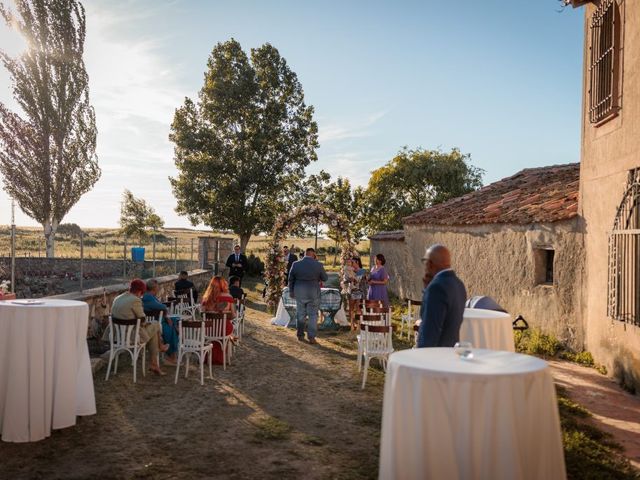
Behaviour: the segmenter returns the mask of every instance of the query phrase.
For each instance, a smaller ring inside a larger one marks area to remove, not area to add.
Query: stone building
[[[640,388],[640,0],[605,0],[597,1],[571,0],[574,7],[584,6],[585,17],[581,169],[580,176],[580,213],[585,234],[586,270],[584,281],[584,317],[586,329],[586,345],[598,362],[603,363],[630,387]]]
[[[514,315],[521,314],[531,324],[553,333],[576,347],[581,347],[584,340],[584,330],[580,316],[580,296],[584,254],[582,237],[578,217],[579,163],[550,167],[527,169],[462,197],[456,198],[405,218],[403,232],[384,232],[371,237],[371,254],[383,253],[388,260],[387,267],[391,277],[390,289],[402,298],[421,299],[423,269],[422,259],[427,244],[443,243],[452,250],[455,270],[466,285],[469,295],[489,295]]]

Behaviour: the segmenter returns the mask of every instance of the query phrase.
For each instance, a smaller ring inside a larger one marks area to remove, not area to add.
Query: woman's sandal
[[[149,371],[154,373],[159,376],[165,376],[168,374],[160,369],[149,368]]]

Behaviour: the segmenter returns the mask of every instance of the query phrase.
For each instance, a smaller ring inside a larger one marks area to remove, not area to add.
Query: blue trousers
[[[318,312],[320,301],[319,297],[311,298],[300,298],[296,297],[296,313],[297,335],[299,337],[304,337],[305,325],[305,318],[308,317],[307,334],[308,338],[315,338],[317,329]]]

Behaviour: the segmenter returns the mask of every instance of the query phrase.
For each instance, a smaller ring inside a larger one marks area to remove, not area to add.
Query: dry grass
[[[193,258],[197,261],[198,249],[198,236],[218,236],[234,238],[233,234],[220,234],[205,230],[198,230],[182,228],[168,228],[156,237],[156,259],[173,259],[177,240],[177,249],[178,259],[187,260],[191,259],[193,244]],[[84,258],[121,259],[127,250],[126,256],[130,258],[130,248],[139,244],[129,239],[125,247],[125,240],[116,229],[102,228],[84,229]],[[17,227],[16,249],[18,257],[45,257],[45,246],[42,229],[34,227]],[[80,258],[80,239],[63,235],[56,235],[56,257],[67,258]],[[264,258],[268,247],[269,237],[263,236],[254,236],[247,246],[247,253]],[[318,249],[326,254],[324,260],[331,263],[334,259],[335,241],[328,239],[318,238]],[[10,256],[10,228],[0,226],[0,256]],[[315,237],[306,238],[288,238],[287,242],[302,250],[315,245]],[[363,260],[368,261],[369,243],[367,239],[357,246]],[[146,258],[152,258],[152,241],[139,245],[146,248]]]

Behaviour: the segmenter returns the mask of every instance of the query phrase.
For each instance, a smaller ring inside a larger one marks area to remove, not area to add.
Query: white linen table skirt
[[[288,313],[285,308],[282,299],[280,299],[278,305],[275,317],[271,318],[270,323],[273,325],[283,326],[287,326],[289,322],[290,318]],[[346,313],[342,306],[339,311],[335,314],[334,321],[338,324],[344,326],[348,326],[349,322],[347,318]]]
[[[60,429],[75,425],[77,415],[91,415],[96,413],[94,387],[86,337],[89,311],[87,303],[67,300],[42,299],[44,303],[37,305],[18,305],[8,301],[0,301],[0,432],[3,442],[28,442],[41,440],[49,436],[52,429]]]
[[[474,348],[501,350],[515,352],[515,347],[513,333],[512,319],[509,314],[502,312],[483,309],[465,308],[462,324],[460,330],[460,341],[470,341]]]
[[[474,359],[461,360],[451,348],[422,348],[398,352],[390,355],[385,383],[380,454],[379,479],[436,479],[459,480],[480,479],[541,480],[561,480],[566,478],[558,409],[553,381],[546,361],[512,352],[473,349]]]

